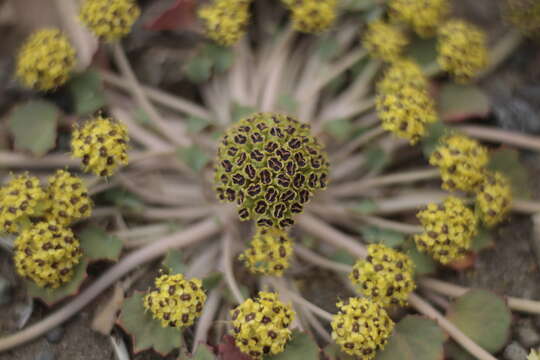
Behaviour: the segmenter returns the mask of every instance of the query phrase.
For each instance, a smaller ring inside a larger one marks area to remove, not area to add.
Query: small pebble
[[[527,356],[528,356],[527,352],[518,342],[514,341],[508,345],[505,349],[503,354],[503,358],[506,360],[527,360]]]
[[[56,344],[60,342],[64,334],[64,328],[62,327],[56,327],[47,333],[46,336],[47,341],[52,344]]]
[[[3,277],[0,276],[0,306],[3,305],[10,303],[12,299],[12,289],[11,285],[8,280]]]
[[[516,331],[518,339],[522,346],[526,348],[530,348],[540,343],[540,335],[533,325],[531,319],[526,319],[518,324]]]
[[[51,350],[45,349],[47,350],[42,350],[37,356],[35,359],[36,360],[55,360],[56,358],[54,354]]]

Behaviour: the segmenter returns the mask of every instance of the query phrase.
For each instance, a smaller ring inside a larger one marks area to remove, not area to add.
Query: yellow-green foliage
[[[203,20],[207,35],[209,37],[216,42],[224,46],[229,46],[234,44],[243,36],[250,17],[249,8],[251,0],[214,0],[211,4],[203,6],[198,13],[199,17]]]
[[[374,358],[377,351],[384,348],[392,331],[394,324],[381,304],[377,303],[365,298],[349,298],[347,302],[338,301],[337,305],[339,312],[333,318],[331,323],[333,340],[338,344],[345,353],[366,360],[370,360]]]
[[[414,267],[412,262],[408,256],[395,250],[380,244],[373,244],[368,246],[368,255],[366,260],[359,260],[354,266],[349,278],[355,285],[359,286],[363,295],[385,306],[392,305],[406,305],[408,296],[415,289],[415,284],[413,279],[414,271]]]
[[[48,186],[46,189],[47,196],[45,214],[46,219],[50,221],[53,220],[62,225],[68,225],[77,220],[90,217],[92,209],[92,201],[89,196],[87,188],[81,178],[71,175],[68,171],[62,170],[58,170],[55,175],[51,176],[48,180]]]
[[[104,117],[99,116],[87,122],[86,122],[82,128],[76,127],[73,132],[71,144],[72,148],[72,156],[77,157],[82,159],[83,167],[86,172],[90,171],[99,176],[109,176],[113,174],[117,167],[128,163],[128,156],[127,152],[129,139],[125,125]]]
[[[206,295],[203,290],[201,280],[197,279],[186,280],[182,274],[176,274],[174,275],[162,275],[155,279],[155,289],[147,293],[144,297],[143,304],[146,310],[150,311],[153,318],[159,320],[163,327],[174,327],[181,328],[191,326],[200,315],[206,300]]]
[[[292,242],[286,231],[276,228],[258,227],[249,247],[238,259],[243,260],[250,272],[255,273],[269,275],[282,276],[284,271],[289,267],[289,260],[293,252]]]
[[[42,91],[52,90],[66,83],[76,63],[75,51],[67,38],[58,29],[42,29],[32,34],[24,43],[19,51],[17,58],[16,74],[20,81],[27,87]]]
[[[441,143],[432,154],[429,160],[430,164],[439,167],[443,184],[442,189],[453,191],[457,189],[469,192],[475,191],[478,186],[484,179],[484,170],[488,160],[488,153],[486,148],[482,146],[476,141],[466,136],[458,134],[454,134],[443,137]]]
[[[442,69],[450,73],[459,82],[468,82],[488,65],[488,51],[486,43],[486,36],[483,30],[473,25],[461,20],[451,20],[440,27],[438,31],[438,55],[437,60]]]
[[[40,287],[57,288],[71,279],[74,272],[74,266],[79,263],[82,253],[79,242],[74,236],[71,230],[52,221],[50,222],[40,222],[29,228],[22,231],[15,241],[14,259],[16,270],[20,276],[30,279]]]
[[[80,20],[98,37],[107,41],[116,41],[129,33],[133,25],[140,15],[140,10],[135,1],[131,0],[85,0],[80,13]]]
[[[240,220],[255,219],[258,226],[285,228],[293,224],[293,216],[302,212],[304,206],[310,199],[315,191],[326,188],[328,176],[328,163],[326,154],[322,147],[311,134],[309,126],[301,123],[289,116],[275,113],[255,113],[241,120],[228,129],[219,144],[215,175],[215,185],[219,200],[237,203]]]
[[[484,180],[479,187],[476,197],[476,202],[480,217],[484,224],[491,227],[502,221],[510,208],[512,197],[510,182],[504,175],[498,172],[486,172]]]
[[[452,262],[461,258],[470,247],[472,238],[477,234],[477,218],[473,212],[464,203],[461,199],[453,197],[449,197],[441,204],[429,204],[426,209],[419,212],[417,216],[421,223],[423,228],[423,233],[414,236],[414,240],[419,250],[428,253],[435,259],[444,264]]]
[[[292,13],[293,26],[295,30],[306,33],[318,33],[327,29],[333,24],[337,16],[337,10],[338,0],[285,0],[284,2],[286,6],[288,6]]]
[[[37,206],[45,197],[45,193],[41,187],[39,179],[26,173],[17,176],[13,176],[9,182],[0,189],[0,231],[4,231],[10,233],[14,233],[21,230],[21,226],[29,224],[29,216],[35,215]]]
[[[418,89],[427,91],[428,87],[428,82],[419,65],[415,62],[406,58],[401,58],[392,62],[385,71],[382,79],[377,84],[377,91],[379,94],[390,93],[397,91],[404,87],[413,87]]]
[[[417,34],[421,36],[430,36],[434,34],[438,25],[442,22],[449,12],[450,8],[448,0],[389,0],[388,5],[391,18],[397,21],[405,22],[411,25]]]
[[[236,346],[244,353],[249,355],[254,360],[260,360],[265,354],[277,354],[283,351],[292,334],[289,326],[293,320],[295,315],[290,305],[286,305],[280,301],[276,293],[260,291],[256,299],[248,299],[231,311],[233,331]]]
[[[371,56],[389,62],[398,59],[404,48],[408,43],[408,40],[404,33],[397,27],[382,21],[374,21],[368,25],[367,29],[363,36],[363,46],[367,49]]]

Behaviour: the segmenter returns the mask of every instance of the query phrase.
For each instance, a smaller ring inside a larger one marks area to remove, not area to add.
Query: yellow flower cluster
[[[198,279],[186,280],[182,274],[177,274],[173,275],[162,275],[155,280],[155,285],[156,289],[147,293],[144,297],[143,304],[146,310],[150,311],[154,319],[160,320],[162,327],[174,327],[181,328],[191,326],[200,315],[206,300],[206,295],[202,287],[202,282]]]
[[[80,130],[77,126],[73,131],[71,144],[72,148],[72,156],[82,158],[83,167],[86,172],[90,171],[99,176],[111,176],[117,167],[128,163],[128,155],[127,153],[129,140],[126,127],[123,124],[116,122],[109,118],[99,116],[94,119],[89,121]]]
[[[23,84],[27,87],[42,91],[53,90],[62,85],[68,80],[70,74],[74,68],[76,63],[75,51],[67,38],[58,29],[42,29],[32,34],[24,43],[19,52],[17,57],[16,74]]]
[[[450,8],[448,0],[390,0],[388,4],[391,18],[397,21],[405,22],[411,25],[417,34],[421,36],[429,36],[434,34],[436,28],[443,20],[449,12]]]
[[[85,0],[79,15],[81,21],[98,37],[107,41],[114,41],[118,40],[129,33],[133,25],[140,15],[140,10],[135,1],[131,0]]]
[[[491,227],[502,221],[510,208],[512,196],[510,182],[505,176],[498,172],[486,172],[484,180],[480,185],[476,197],[476,203],[480,217],[484,224]]]
[[[414,271],[414,266],[410,258],[406,255],[381,244],[372,244],[368,246],[368,255],[366,260],[360,260],[354,265],[353,270],[349,276],[350,280],[356,285],[360,286],[363,295],[385,306],[392,305],[406,305],[408,296],[415,289],[415,284],[413,279]]]
[[[231,311],[233,326],[233,335],[236,345],[243,353],[247,354],[254,360],[259,360],[265,355],[271,355],[283,352],[286,344],[290,339],[292,334],[289,326],[294,318],[294,313],[290,305],[286,305],[280,301],[276,293],[260,291],[256,299],[248,299]]]
[[[268,275],[282,276],[284,271],[289,267],[289,260],[293,252],[292,242],[286,231],[277,228],[257,227],[256,233],[251,242],[250,247],[244,253],[239,256],[239,259],[244,261],[250,272]]]
[[[417,247],[420,251],[429,253],[432,257],[443,264],[447,264],[461,258],[470,247],[472,238],[477,234],[477,219],[473,212],[459,198],[449,197],[441,204],[429,204],[425,210],[419,212],[417,215],[423,227],[423,233],[413,237]]]
[[[336,18],[338,1],[336,0],[298,0],[290,1],[284,1],[284,2],[292,12],[293,26],[295,30],[306,33],[318,33],[327,29],[332,25]]]
[[[48,222],[40,222],[29,228],[23,230],[14,243],[15,247],[14,258],[15,266],[18,274],[33,281],[40,287],[57,288],[71,279],[73,275],[75,266],[79,263],[82,253],[79,242],[74,236],[71,230],[53,221]]]
[[[214,0],[211,4],[202,7],[198,13],[199,17],[203,20],[207,35],[216,42],[222,45],[227,46],[233,45],[243,36],[250,17],[249,8],[251,0]]]
[[[55,175],[48,178],[48,186],[46,190],[47,196],[45,214],[45,218],[49,220],[53,220],[62,225],[68,225],[76,220],[86,218],[91,215],[92,207],[92,202],[88,194],[87,188],[81,178],[71,175],[68,171],[62,170],[58,170]]]
[[[450,73],[459,82],[468,82],[480,71],[486,67],[488,63],[488,52],[486,44],[486,35],[482,30],[473,25],[460,20],[451,20],[440,27],[438,31],[438,55],[437,60],[442,69]]]
[[[384,348],[392,331],[394,324],[381,304],[375,303],[368,299],[364,298],[349,298],[348,302],[338,302],[337,305],[339,312],[333,318],[331,323],[333,340],[340,346],[344,352],[350,355],[359,357],[364,360],[369,360],[374,358],[377,351]]]
[[[294,224],[293,216],[302,212],[305,205],[317,190],[326,188],[329,164],[325,150],[311,134],[309,126],[298,121],[292,117],[276,113],[255,113],[241,120],[227,130],[219,145],[215,170],[215,184],[218,197],[221,201],[236,202],[238,206],[238,214],[241,220],[255,219],[258,226],[284,228]]]
[[[534,36],[540,34],[540,3],[536,0],[506,0],[505,15],[509,22],[518,27],[525,35]]]
[[[401,58],[392,62],[385,71],[382,79],[377,84],[377,89],[378,93],[389,93],[398,91],[404,87],[411,87],[427,91],[428,87],[428,82],[426,77],[417,63],[409,59]]]
[[[430,164],[439,167],[443,183],[442,188],[448,190],[453,191],[457,189],[469,192],[474,191],[483,180],[485,167],[488,162],[488,156],[487,149],[474,140],[466,136],[458,134],[454,134],[443,137],[441,143],[431,155],[429,160]]]
[[[400,56],[404,47],[408,44],[408,40],[404,33],[397,27],[379,20],[369,24],[366,31],[363,36],[363,45],[372,57],[378,58],[384,61],[390,62],[398,59]]]
[[[40,203],[46,196],[45,192],[41,188],[39,179],[26,173],[13,177],[4,187],[0,188],[0,231],[4,231],[10,233],[14,233],[20,231],[22,225],[26,225],[30,223],[29,217],[36,214],[36,209]]]

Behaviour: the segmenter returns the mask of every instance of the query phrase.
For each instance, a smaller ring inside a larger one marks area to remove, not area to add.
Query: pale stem
[[[350,155],[356,150],[372,141],[374,139],[385,133],[385,130],[381,127],[378,126],[372,129],[361,135],[356,138],[343,146],[343,148],[332,156],[332,163],[338,163],[345,158]]]
[[[329,260],[313,251],[299,244],[295,244],[295,248],[294,251],[297,256],[309,262],[322,268],[325,268],[337,272],[350,273],[352,270],[352,266]]]
[[[332,342],[331,336],[326,330],[319,320],[313,314],[309,309],[304,307],[300,307],[300,310],[304,317],[307,321],[315,330],[322,338],[329,342]],[[293,282],[289,280],[288,282],[289,286],[293,288],[295,292],[299,292],[298,288]]]
[[[483,78],[494,70],[511,54],[515,51],[522,41],[523,37],[518,30],[512,30],[505,34],[502,38],[494,47],[490,49],[489,60],[488,67],[478,75],[478,78]]]
[[[177,219],[189,221],[195,220],[209,216],[213,211],[212,207],[205,205],[201,206],[189,206],[174,208],[154,208],[146,207],[138,211],[129,214],[132,216],[137,217],[149,220],[156,220]]]
[[[198,255],[193,259],[191,260],[189,268],[185,273],[186,278],[203,278],[207,276],[210,272],[214,270],[215,259],[220,249],[220,244],[215,242],[211,244],[213,245],[205,246],[203,251],[200,251]]]
[[[515,132],[495,128],[486,126],[468,125],[455,127],[460,131],[472,137],[483,140],[498,142],[534,151],[540,151],[540,137],[536,136],[532,136]]]
[[[275,277],[265,277],[261,283],[262,286],[259,288],[263,291],[266,291],[266,286],[269,282],[279,296],[280,300],[284,303],[291,303],[293,302],[289,294],[290,291],[286,282],[283,278]],[[291,324],[291,328],[296,328],[301,331],[305,331],[305,327],[302,322],[301,314],[298,308],[295,304],[292,304],[292,310],[298,315],[293,320]]]
[[[221,300],[221,294],[222,290],[220,285],[211,291],[204,306],[200,317],[197,321],[193,343],[192,353],[195,353],[199,344],[207,342],[207,336],[209,331],[213,324],[213,320],[216,314],[219,309],[219,304]]]
[[[244,303],[244,299],[234,275],[232,261],[233,263],[232,254],[232,235],[230,231],[226,231],[226,232],[222,238],[222,253],[223,251],[222,265],[224,270],[225,280],[229,289],[233,295],[238,304]]]
[[[78,312],[119,279],[137,267],[162,255],[171,248],[182,248],[193,244],[199,241],[204,240],[220,231],[221,225],[213,219],[207,219],[196,224],[182,231],[180,231],[137,250],[128,255],[115,265],[110,268],[93,283],[85,289],[73,300],[41,321],[19,332],[7,336],[0,339],[0,352],[13,348],[29,341],[43,334],[67,320]]]

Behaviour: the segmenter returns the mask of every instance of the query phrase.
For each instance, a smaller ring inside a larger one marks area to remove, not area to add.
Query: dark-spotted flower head
[[[384,72],[382,79],[377,84],[377,93],[391,93],[399,90],[404,87],[413,87],[422,90],[428,90],[428,83],[427,79],[419,65],[413,60],[405,58],[400,58],[391,62]]]
[[[363,45],[372,57],[380,59],[389,62],[396,60],[399,58],[404,48],[408,44],[408,40],[406,36],[399,27],[387,23],[383,21],[378,20],[369,24],[363,36]]]
[[[319,33],[329,28],[334,22],[337,16],[337,12],[338,0],[283,0],[284,4],[291,10],[292,16],[293,26],[295,30],[306,33]]]
[[[213,0],[210,4],[203,6],[198,13],[199,18],[203,21],[207,36],[219,44],[225,46],[230,46],[237,42],[245,33],[250,18],[249,7],[252,0]]]
[[[140,9],[134,0],[85,0],[80,11],[80,18],[83,23],[87,27],[99,38],[109,42],[119,40],[130,32],[133,25],[140,15]]]
[[[232,334],[235,340],[236,346],[244,353],[248,355],[254,360],[258,360],[262,359],[264,355],[274,355],[283,352],[287,343],[291,338],[292,333],[289,327],[293,320],[295,315],[290,305],[285,304],[280,301],[276,293],[260,291],[255,299],[248,299],[231,311],[233,330]]]
[[[49,220],[53,220],[62,225],[67,225],[77,220],[90,217],[92,209],[92,201],[88,194],[88,190],[82,179],[69,173],[67,170],[58,170],[54,175],[49,178],[46,190],[46,202],[45,217]]]
[[[425,37],[434,35],[437,28],[446,17],[450,10],[450,5],[448,0],[390,0],[388,4],[390,16],[393,20],[408,23],[418,35]]]
[[[505,217],[510,209],[512,194],[510,182],[508,178],[499,172],[486,172],[483,182],[480,185],[476,194],[476,204],[481,220],[486,226],[491,227],[501,222]]]
[[[255,113],[241,120],[227,130],[219,145],[215,171],[215,188],[221,201],[237,203],[240,220],[255,220],[258,226],[267,227],[286,228],[294,223],[293,216],[302,212],[305,205],[317,190],[325,189],[327,185],[329,166],[326,153],[321,145],[311,134],[309,126],[299,122],[291,116],[275,113]]]

